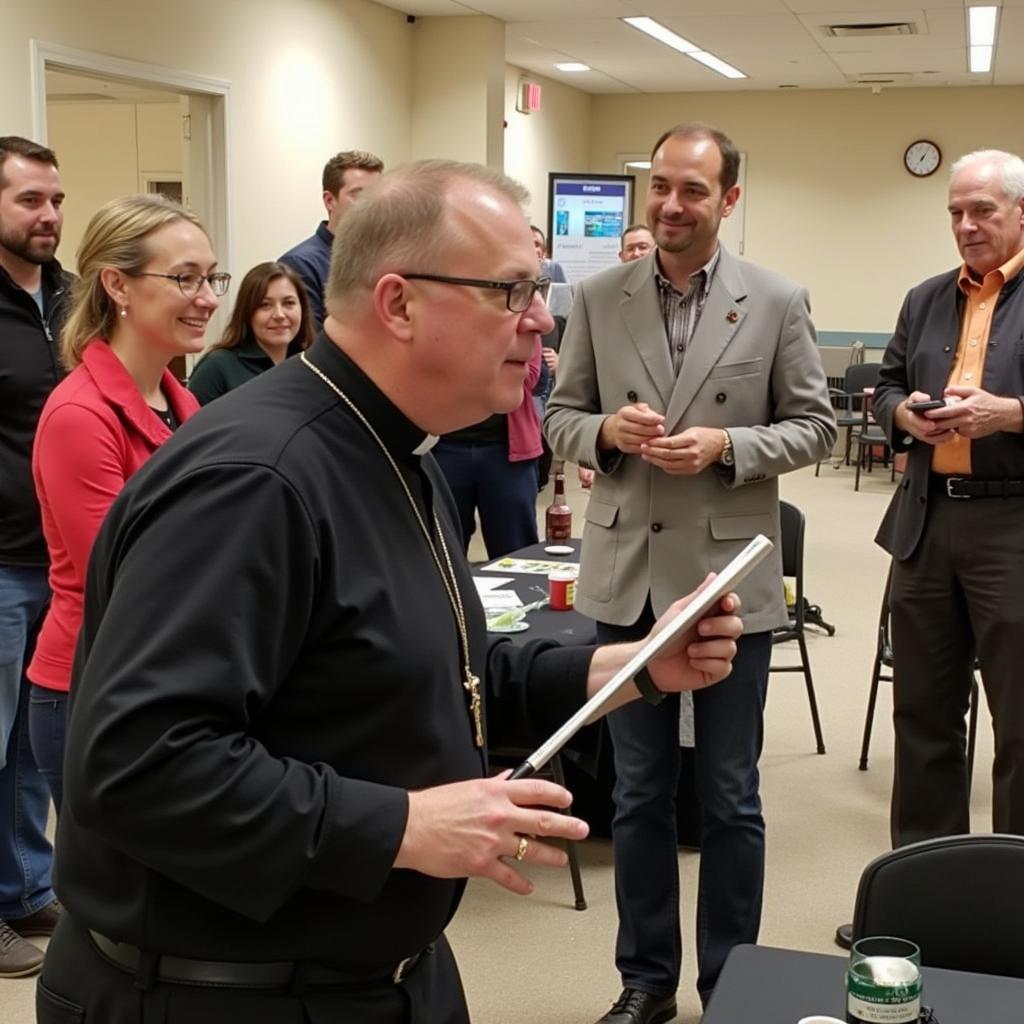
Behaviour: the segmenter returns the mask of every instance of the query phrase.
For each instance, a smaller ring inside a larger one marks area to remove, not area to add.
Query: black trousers
[[[290,1024],[468,1024],[469,1019],[461,983],[451,950],[442,936],[433,955],[424,958],[403,982],[345,991],[325,986],[310,987],[300,996],[274,990],[232,989],[155,982],[146,992],[136,989],[134,976],[102,956],[85,930],[64,914],[50,943],[37,990],[37,1024]]]
[[[893,846],[970,831],[965,717],[970,697],[970,670],[975,646],[994,727],[993,825],[996,832],[1024,834],[1024,514],[1024,498],[956,500],[932,494],[922,538],[912,558],[894,562],[891,597],[894,674],[893,690],[896,749],[891,825]]]

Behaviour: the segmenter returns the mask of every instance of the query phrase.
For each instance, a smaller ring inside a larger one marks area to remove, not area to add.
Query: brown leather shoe
[[[28,916],[8,921],[10,928],[22,937],[39,936],[52,936],[61,913],[61,905],[56,899],[52,902]]]
[[[677,1010],[675,995],[661,996],[626,987],[609,1011],[598,1020],[597,1024],[663,1024],[676,1016]]]
[[[15,932],[7,923],[0,921],[0,978],[15,978],[29,976],[40,972],[44,959],[44,952]]]

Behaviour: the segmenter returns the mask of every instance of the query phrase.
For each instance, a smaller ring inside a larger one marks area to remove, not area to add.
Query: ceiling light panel
[[[628,17],[622,19],[625,23],[664,44],[686,55],[700,49],[697,45],[685,39],[652,18],[646,17]]]
[[[993,46],[969,46],[969,69],[972,74],[984,73],[988,73],[991,69],[993,50]]]
[[[968,8],[969,40],[969,46],[993,46],[995,42],[996,25],[998,8],[994,6]]]
[[[747,77],[745,73],[739,70],[712,54],[705,51],[698,51],[686,55],[729,79],[742,79]]]
[[[734,79],[742,79],[747,77],[744,73],[716,56],[700,48],[650,17],[631,17],[621,19],[627,24],[660,42],[697,61],[727,78]]]

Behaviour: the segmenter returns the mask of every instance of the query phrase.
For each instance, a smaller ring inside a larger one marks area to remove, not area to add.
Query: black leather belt
[[[929,483],[929,493],[957,499],[1024,497],[1024,480],[944,476],[932,473]]]
[[[435,950],[432,944],[420,952],[402,960],[392,970],[378,974],[357,975],[306,961],[242,962],[200,960],[171,955],[158,955],[154,976],[155,980],[180,984],[245,989],[287,989],[298,981],[303,986],[310,985],[358,988],[388,984],[399,985],[420,962]],[[137,974],[144,953],[131,944],[116,942],[90,929],[89,934],[99,952],[120,968]]]

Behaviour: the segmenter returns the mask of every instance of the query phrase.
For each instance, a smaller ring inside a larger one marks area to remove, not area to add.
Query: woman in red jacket
[[[199,405],[166,368],[172,357],[203,351],[208,323],[229,283],[229,275],[218,272],[208,236],[193,214],[158,195],[117,199],[103,206],[89,223],[77,254],[80,277],[75,286],[72,309],[61,339],[62,358],[71,372],[49,396],[40,417],[33,452],[33,472],[50,559],[49,580],[53,596],[27,673],[31,682],[29,727],[33,751],[41,772],[47,777],[58,813],[61,805],[64,728],[73,654],[81,622],[84,581],[91,548],[107,511],[126,481]]]

